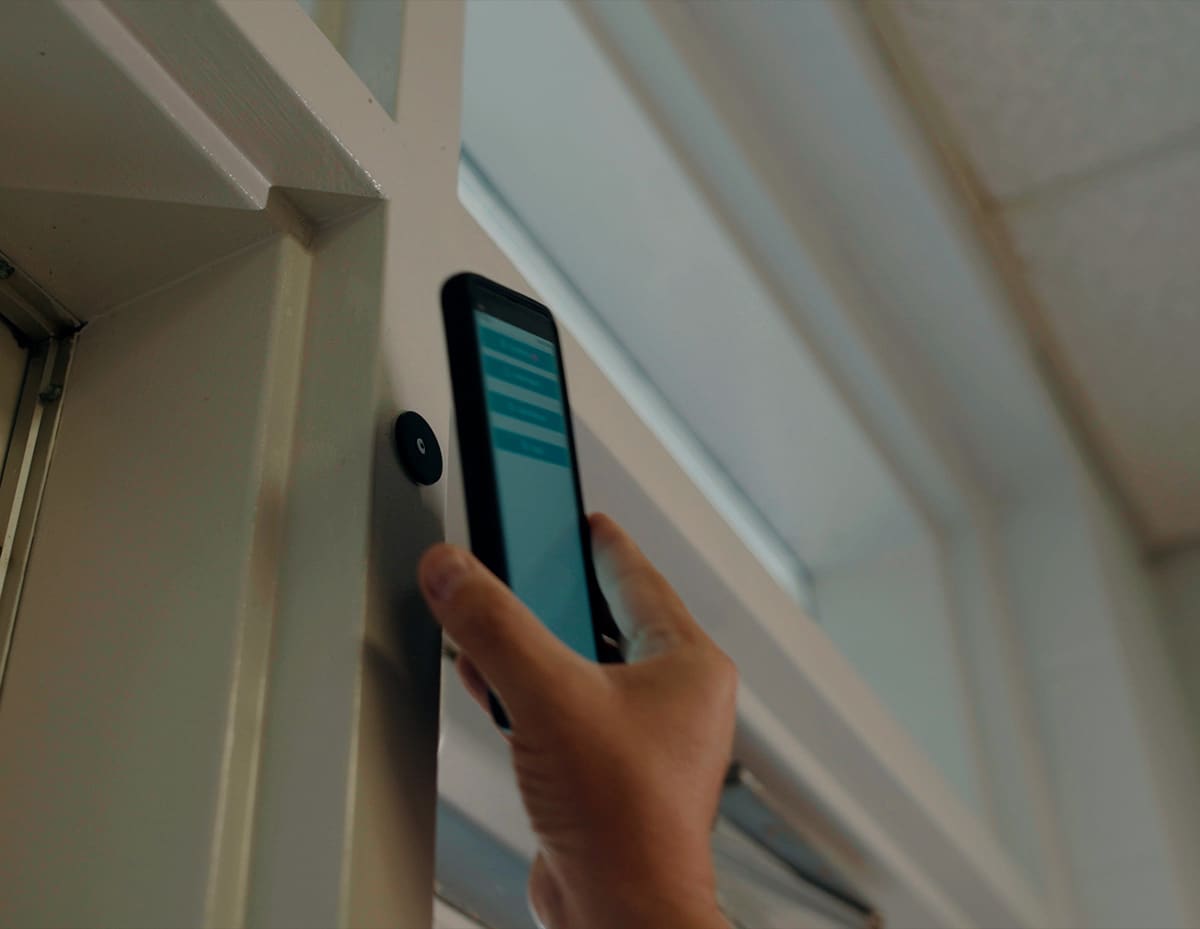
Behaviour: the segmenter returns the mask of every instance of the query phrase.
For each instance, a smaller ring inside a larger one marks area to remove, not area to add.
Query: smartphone
[[[463,273],[446,281],[441,295],[471,549],[561,641],[586,658],[601,662],[621,661],[620,635],[598,585],[593,563],[590,532],[583,507],[570,409],[557,329],[550,311],[542,304],[480,276]],[[489,697],[493,718],[502,729],[510,728],[506,713],[493,692]]]

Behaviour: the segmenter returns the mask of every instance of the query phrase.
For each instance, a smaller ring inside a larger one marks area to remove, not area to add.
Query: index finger
[[[646,557],[626,532],[610,517],[597,513],[590,516],[594,559],[598,580],[618,624],[630,642],[630,656],[632,660],[644,659],[668,650],[703,633],[673,588]]]

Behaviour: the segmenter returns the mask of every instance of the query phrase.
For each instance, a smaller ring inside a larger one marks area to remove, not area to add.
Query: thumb
[[[614,617],[629,642],[629,656],[632,661],[642,660],[671,650],[703,634],[674,590],[618,524],[604,514],[592,514],[590,518],[594,559],[598,579]]]
[[[497,577],[468,552],[455,546],[440,544],[425,553],[417,571],[422,592],[434,616],[497,693],[515,720],[537,707],[544,706],[549,695],[557,691],[556,685],[582,660],[550,632]]]

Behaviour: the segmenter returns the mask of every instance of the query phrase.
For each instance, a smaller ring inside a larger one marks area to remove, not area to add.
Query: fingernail
[[[469,570],[469,564],[463,552],[453,548],[446,548],[440,550],[426,562],[425,569],[426,588],[432,600],[444,601],[453,594]]]

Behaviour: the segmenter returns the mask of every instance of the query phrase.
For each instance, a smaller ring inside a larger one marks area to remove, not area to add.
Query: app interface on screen
[[[482,366],[486,409],[496,474],[501,527],[506,550],[510,586],[519,598],[564,642],[585,657],[597,660],[576,506],[575,487],[554,344],[482,311],[474,312]]]

